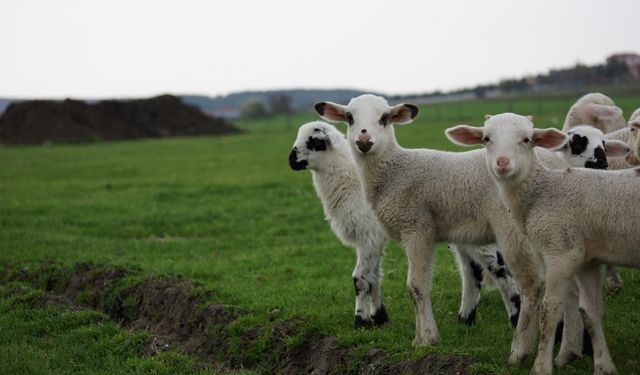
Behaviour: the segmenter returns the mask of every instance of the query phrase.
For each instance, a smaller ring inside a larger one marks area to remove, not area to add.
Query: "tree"
[[[281,94],[275,93],[277,94],[272,94],[268,96],[269,105],[271,113],[277,114],[286,113],[286,114],[291,113],[292,109],[291,108],[291,99],[292,99],[289,95],[285,94]]]
[[[249,99],[242,104],[240,110],[241,116],[245,118],[258,118],[263,117],[267,114],[267,110],[265,104],[261,100],[255,99]]]

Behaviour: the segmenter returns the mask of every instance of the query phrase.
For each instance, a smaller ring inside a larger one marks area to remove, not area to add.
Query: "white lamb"
[[[555,129],[534,129],[530,118],[509,113],[489,117],[483,128],[461,125],[447,130],[447,136],[456,143],[467,145],[484,144],[486,149],[486,165],[498,188],[501,198],[510,211],[510,216],[520,232],[526,234],[534,250],[543,257],[546,268],[546,286],[540,322],[541,336],[532,374],[551,374],[553,369],[553,338],[564,304],[575,303],[568,293],[576,277],[580,290],[581,312],[585,325],[591,336],[594,350],[594,374],[612,374],[616,371],[606,344],[602,327],[602,293],[600,285],[600,264],[612,264],[640,268],[640,235],[635,218],[640,207],[640,169],[610,172],[587,169],[548,170],[539,161],[534,150],[535,146],[552,149],[566,143],[567,135]],[[627,151],[623,147],[617,150],[621,153]]]
[[[562,130],[567,131],[576,126],[581,125],[590,125],[607,133],[626,127],[627,123],[622,115],[622,111],[610,98],[603,94],[599,93],[590,93],[581,97],[570,109],[566,117]]]
[[[393,125],[410,123],[418,113],[418,108],[410,104],[400,104],[392,107],[382,98],[370,94],[352,99],[347,106],[325,102],[317,103],[314,107],[320,116],[329,121],[348,123],[347,142],[352,149],[367,199],[389,236],[401,244],[408,258],[407,288],[414,304],[416,315],[416,328],[414,345],[420,346],[437,344],[438,330],[433,316],[430,295],[436,242],[452,242],[458,244],[490,245],[497,241],[520,289],[522,305],[509,359],[509,363],[518,363],[532,353],[535,342],[535,324],[543,290],[541,265],[527,247],[525,237],[517,231],[515,224],[508,218],[495,186],[484,166],[484,150],[478,150],[462,153],[445,152],[426,149],[404,149],[396,142]]]
[[[635,136],[635,128],[625,122],[622,109],[616,106],[613,100],[604,94],[598,93],[589,93],[578,99],[570,109],[565,120],[563,131],[567,132],[575,126],[584,125],[589,125],[607,133],[606,139],[623,141],[632,146]],[[607,289],[615,293],[622,289],[624,282],[614,266],[607,266],[606,284]],[[628,162],[621,158],[612,160],[609,165],[609,169],[625,169],[634,166],[635,157],[636,153],[632,152],[627,156]]]
[[[609,164],[609,169],[616,170],[632,168],[640,165],[640,109],[636,109],[630,117],[628,126],[609,133],[605,134],[605,139],[612,140],[618,140],[626,142],[631,148],[631,152],[624,158],[619,158],[612,160]],[[607,265],[606,284],[607,289],[615,293],[621,289],[623,285],[623,281],[615,266]]]
[[[311,169],[314,187],[322,203],[325,214],[334,232],[345,245],[355,248],[357,257],[356,266],[352,274],[356,292],[355,315],[355,328],[380,326],[389,320],[380,293],[380,286],[382,278],[381,260],[388,237],[365,199],[364,191],[357,175],[355,161],[345,138],[334,126],[323,122],[315,121],[301,126],[289,157],[289,164],[293,170]],[[489,270],[489,274],[500,289],[509,316],[516,321],[519,310],[519,297],[516,285],[496,248],[489,247],[477,249],[468,245],[451,246],[455,253],[462,279],[463,288],[459,319],[463,323],[470,324],[474,322],[483,276],[483,268]]]
[[[640,165],[640,108],[637,108],[630,117],[628,125],[621,129],[612,132],[605,135],[605,139],[618,140],[624,141],[631,147],[631,151],[627,157],[623,159],[618,159],[610,163],[610,169],[625,169],[635,167]]]

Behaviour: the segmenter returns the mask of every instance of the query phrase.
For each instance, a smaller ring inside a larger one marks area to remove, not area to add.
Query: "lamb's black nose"
[[[291,152],[289,156],[289,163],[290,167],[294,170],[304,170],[308,164],[307,160],[298,161],[298,153],[297,148],[294,147]]]

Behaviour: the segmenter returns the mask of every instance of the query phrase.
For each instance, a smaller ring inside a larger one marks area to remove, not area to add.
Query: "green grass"
[[[152,357],[141,355],[147,340],[145,333],[125,330],[109,320],[108,316],[98,312],[89,310],[71,311],[65,307],[53,305],[43,306],[33,303],[43,296],[41,292],[19,283],[11,283],[7,285],[0,285],[0,341],[0,372],[4,374],[62,374],[75,373],[108,374],[126,374],[149,373],[160,374],[213,373],[213,370],[193,371],[194,359],[174,351],[161,352]]]
[[[340,336],[340,341],[362,352],[374,347],[386,348],[394,361],[433,352],[472,354],[480,362],[473,367],[479,372],[526,374],[531,366],[516,370],[505,366],[512,332],[498,292],[483,292],[476,325],[469,328],[457,324],[460,282],[451,253],[442,245],[438,252],[432,299],[442,341],[434,348],[414,350],[410,345],[414,330],[414,310],[405,290],[406,258],[396,243],[388,247],[384,263],[383,299],[392,321],[381,330],[353,331],[353,289],[350,275],[355,262],[354,252],[340,244],[326,223],[308,173],[289,170],[287,157],[299,124],[316,118],[312,113],[296,114],[289,129],[283,117],[239,123],[248,133],[232,136],[149,140],[69,146],[0,148],[0,265],[16,262],[36,263],[52,258],[69,264],[80,261],[101,262],[140,269],[146,275],[180,274],[199,282],[215,292],[216,300],[251,311],[234,324],[243,327],[267,321],[272,310],[279,309],[281,318],[302,317],[323,334]],[[42,373],[74,371],[76,363],[82,373],[101,373],[105,368],[95,365],[91,356],[113,356],[113,366],[128,362],[136,352],[138,333],[124,332],[101,318],[99,324],[82,316],[66,318],[65,312],[54,309],[32,311],[23,306],[13,313],[4,299],[0,316],[0,335],[11,347],[1,352],[0,370],[9,362],[14,373],[33,368]],[[606,332],[612,354],[620,373],[640,373],[637,305],[640,277],[636,272],[623,270],[625,288],[620,295],[607,299]],[[506,111],[508,104],[493,101],[463,103],[463,117],[457,120],[460,103],[440,105],[439,114],[426,105],[415,124],[397,127],[398,141],[404,146],[459,150],[446,141],[442,130],[458,123],[481,124],[484,114]],[[512,102],[512,111],[535,115],[538,126],[548,125],[561,126],[570,102],[549,100],[541,108],[535,101]],[[63,344],[75,338],[66,329],[49,334],[58,345],[41,345],[37,331],[50,324],[65,325],[79,332],[75,340],[84,341],[85,334],[98,338],[98,344],[83,349]],[[640,105],[640,96],[614,98],[627,114]],[[559,374],[581,374],[591,370],[590,360],[582,360]],[[151,373],[158,364],[143,365],[148,359],[131,359],[136,365],[134,372]],[[32,323],[33,330],[12,327],[21,319]],[[55,363],[40,360],[47,354],[61,358]],[[117,352],[118,340],[126,342],[124,354]]]

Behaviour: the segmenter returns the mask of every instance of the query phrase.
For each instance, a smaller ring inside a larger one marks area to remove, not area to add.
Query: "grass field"
[[[247,328],[273,319],[273,311],[279,311],[277,320],[299,317],[308,322],[308,328],[339,337],[339,342],[362,354],[375,346],[387,350],[394,361],[435,352],[470,354],[478,361],[473,367],[476,373],[527,374],[532,362],[522,369],[505,367],[512,332],[498,292],[483,292],[476,325],[470,328],[457,323],[460,283],[451,252],[439,246],[432,299],[442,341],[437,347],[414,350],[410,345],[414,330],[414,310],[405,290],[406,258],[396,243],[388,247],[384,261],[383,299],[392,320],[382,329],[353,331],[353,288],[350,274],[355,262],[354,252],[340,244],[326,224],[308,172],[294,172],[288,168],[287,158],[299,124],[315,118],[314,114],[296,114],[289,129],[282,117],[238,123],[247,133],[233,136],[151,140],[66,146],[0,148],[0,266],[19,263],[31,265],[52,259],[68,264],[84,261],[140,269],[143,275],[179,274],[196,281],[213,291],[217,301],[249,311],[233,324]],[[157,357],[140,357],[140,333],[122,329],[98,312],[70,312],[55,308],[30,308],[21,301],[14,290],[28,286],[12,284],[0,287],[0,373],[170,373],[195,372],[192,358],[173,352]],[[637,333],[640,274],[623,269],[625,288],[619,295],[606,298],[606,332],[611,352],[621,374],[640,373],[640,337]],[[443,129],[461,122],[480,124],[484,114],[506,111],[505,102],[465,102],[461,117],[459,104],[441,105],[437,116],[426,105],[416,123],[396,128],[398,140],[402,146],[456,149],[444,139]],[[536,115],[536,124],[561,126],[570,102],[550,100],[542,106],[533,101],[511,102],[512,111]],[[613,98],[627,115],[640,105],[640,95]],[[558,374],[591,373],[591,360],[581,360]],[[79,347],[76,342],[92,342]]]

